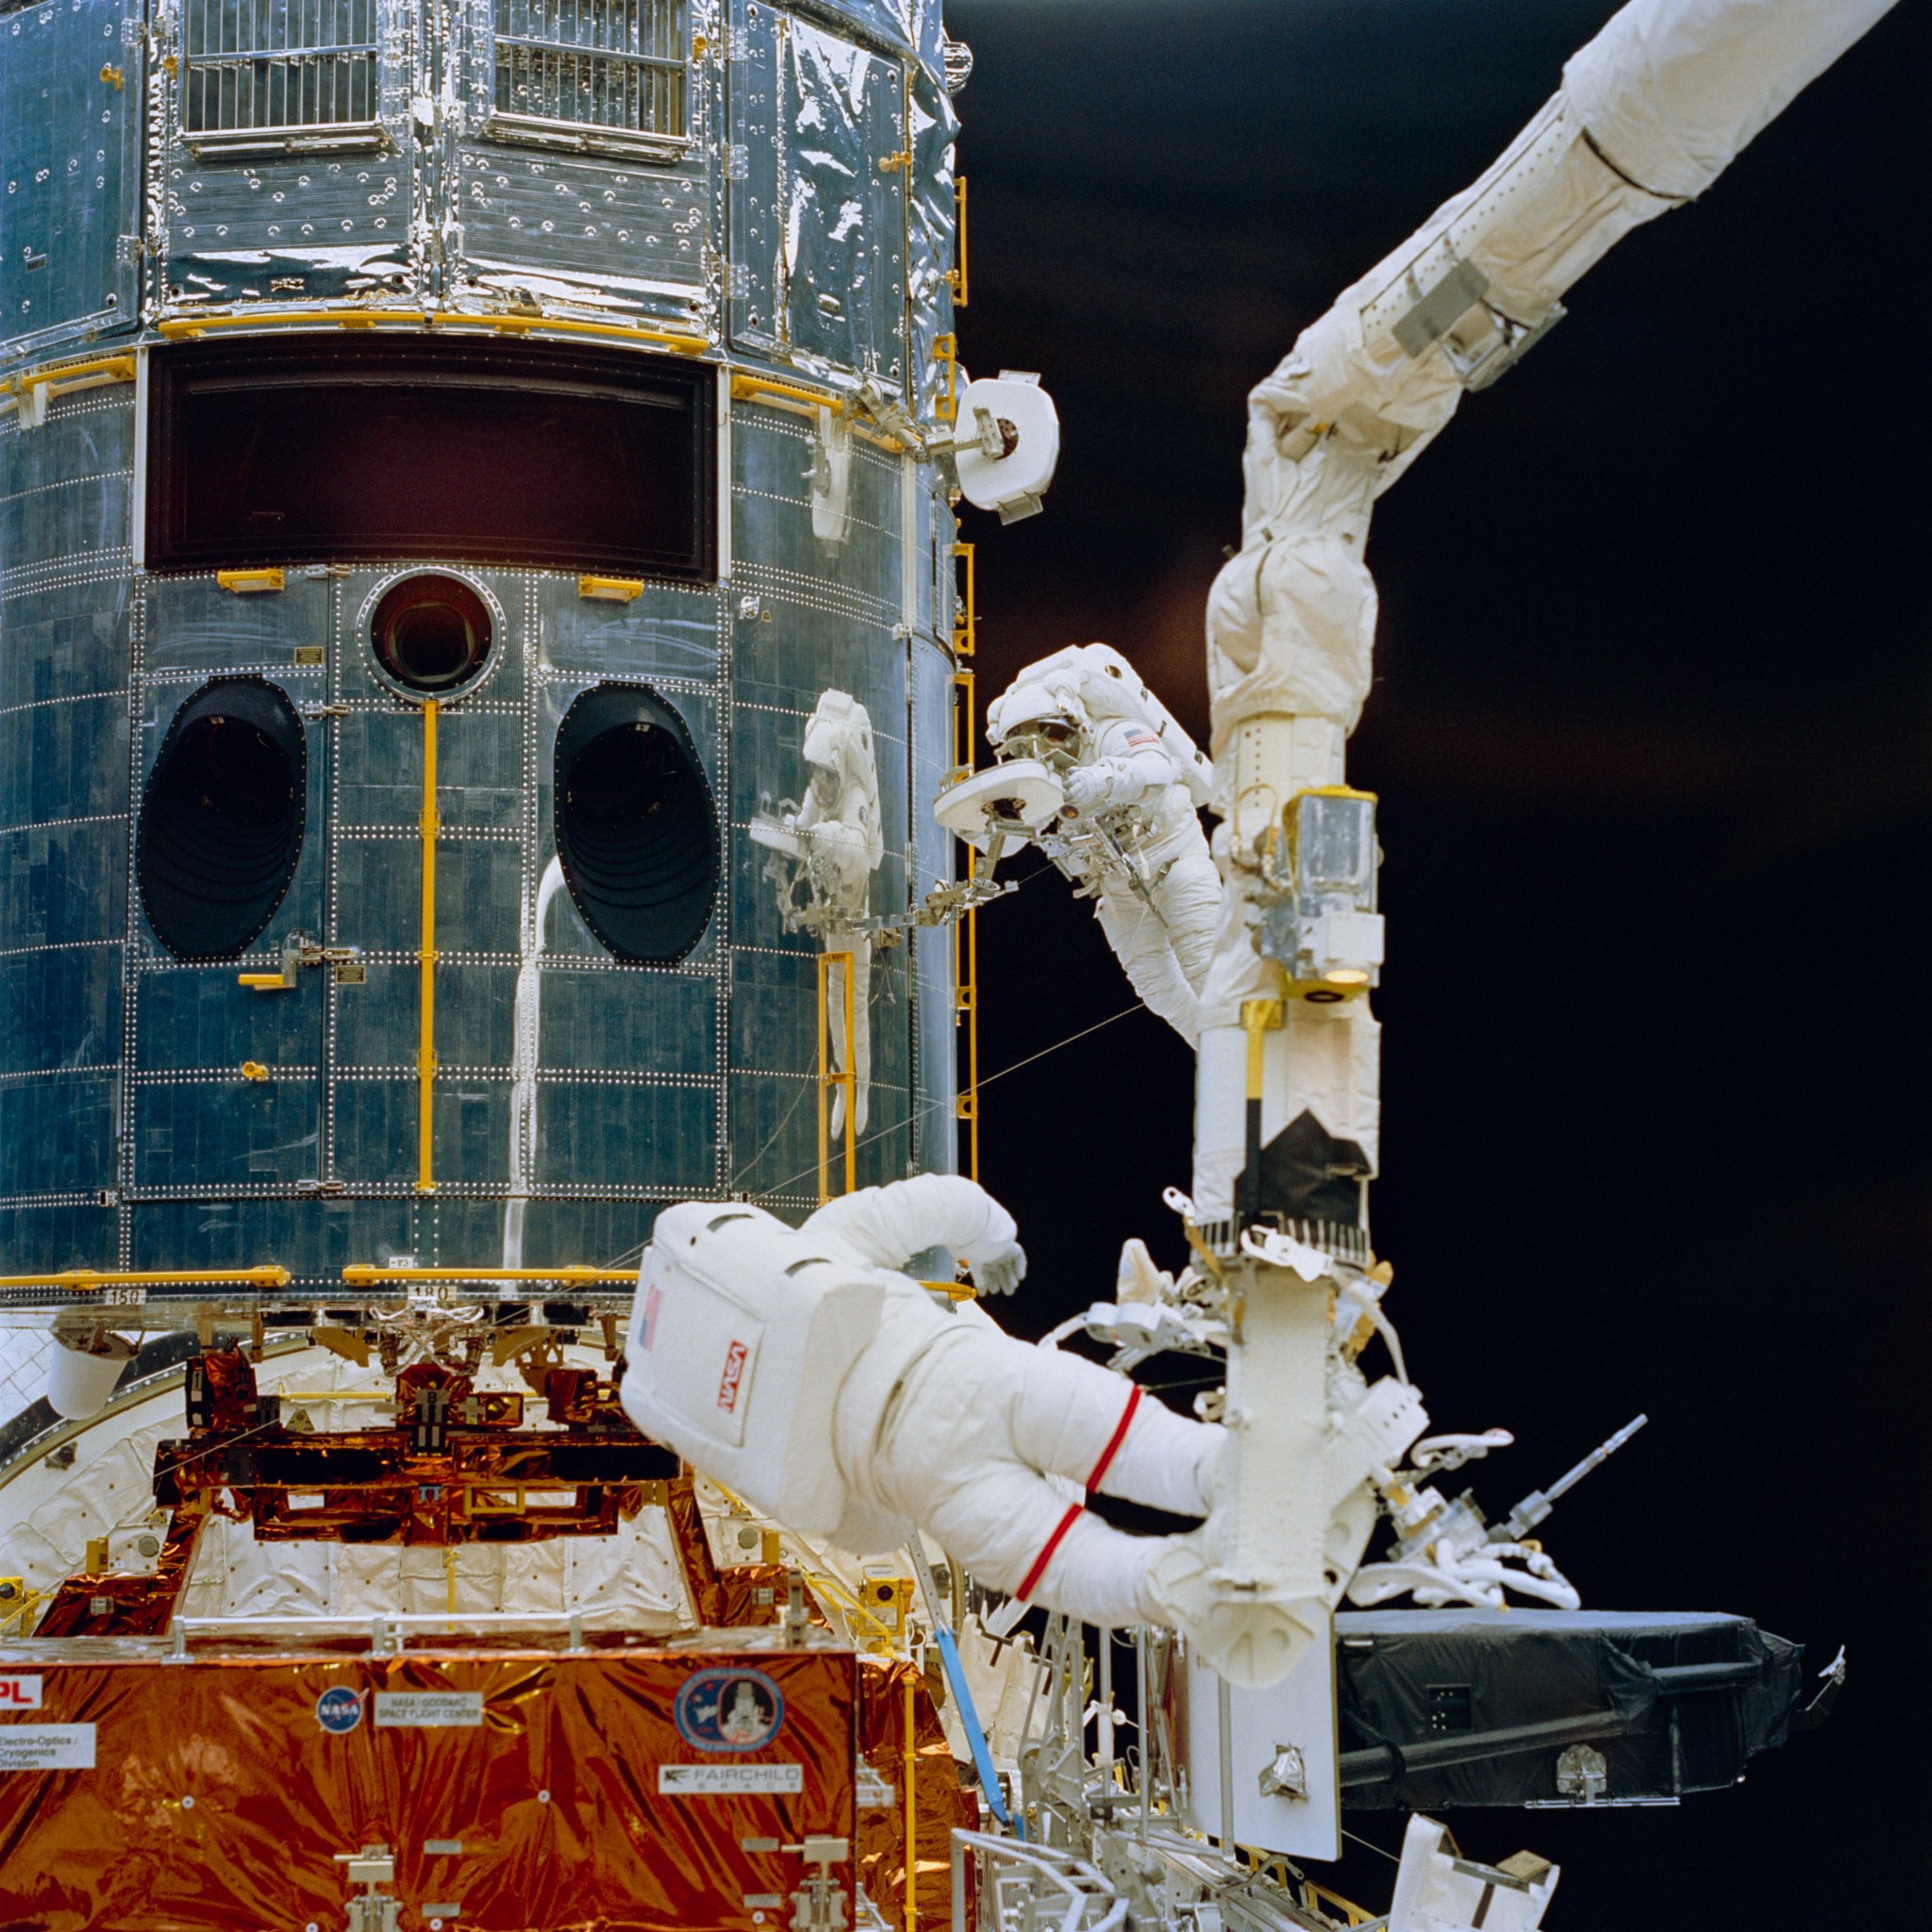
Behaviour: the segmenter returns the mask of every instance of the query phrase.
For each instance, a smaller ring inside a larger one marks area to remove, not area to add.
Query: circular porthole
[[[478,591],[459,578],[427,572],[408,576],[391,586],[378,600],[370,620],[370,641],[377,663],[390,679],[404,690],[428,697],[447,696],[475,681],[485,669],[493,640],[492,613]]]
[[[555,836],[565,882],[587,924],[609,951],[625,960],[670,964],[698,943],[711,916],[718,882],[718,828],[712,794],[683,718],[647,687],[604,683],[578,696],[558,727],[554,764]]]
[[[287,891],[300,856],[306,814],[306,739],[301,722],[286,693],[259,678],[224,678],[204,686],[176,712],[144,790],[137,831],[136,874],[142,905],[157,937],[170,952],[182,958],[233,958],[265,929]]]

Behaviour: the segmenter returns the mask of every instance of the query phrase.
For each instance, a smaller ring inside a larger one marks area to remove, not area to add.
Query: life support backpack
[[[691,1202],[660,1212],[643,1257],[627,1339],[622,1404],[640,1428],[767,1515],[806,1535],[831,1536],[849,1521],[853,1506],[834,1456],[834,1408],[846,1371],[878,1330],[888,1274],[825,1255],[824,1244],[748,1204]]]

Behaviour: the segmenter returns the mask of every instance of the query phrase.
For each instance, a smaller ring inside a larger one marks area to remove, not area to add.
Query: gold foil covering
[[[566,1654],[561,1640],[488,1645],[454,1637],[400,1656],[356,1655],[317,1643],[291,1657],[239,1647],[169,1662],[159,1642],[111,1638],[0,1649],[0,1672],[39,1677],[41,1707],[0,1719],[11,1740],[32,1724],[92,1726],[93,1768],[10,1771],[0,1776],[0,1924],[45,1932],[241,1932],[345,1924],[349,1890],[335,1855],[379,1843],[394,1851],[401,1926],[420,1932],[430,1903],[459,1906],[452,1932],[666,1932],[758,1926],[746,1897],[780,1895],[783,1910],[764,1909],[763,1927],[778,1932],[808,1873],[795,1852],[744,1849],[747,1840],[796,1846],[808,1833],[853,1838],[856,1659],[845,1650],[771,1648],[763,1631],[676,1649],[601,1641],[591,1653]],[[783,1697],[777,1731],[758,1749],[707,1748],[688,1735],[702,1699],[678,1695],[692,1680],[722,1670],[727,1694],[739,1676],[756,1674],[746,1704],[769,1709],[760,1676]],[[659,1771],[694,1764],[729,1783],[796,1779],[797,1792],[662,1792]],[[391,1692],[474,1693],[481,1704],[404,1705],[377,1701]],[[852,1865],[834,1871],[852,1924]]]
[[[978,1828],[976,1799],[964,1789],[924,1676],[912,1661],[861,1658],[859,1683],[858,1748],[881,1783],[891,1791],[891,1804],[858,1810],[857,1851],[859,1881],[890,1924],[903,1926],[905,1869],[904,1721],[906,1683],[913,1683],[914,1783],[918,1924],[937,1931],[951,1920],[951,1831]]]

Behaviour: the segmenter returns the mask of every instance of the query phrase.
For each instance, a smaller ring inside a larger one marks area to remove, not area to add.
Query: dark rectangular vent
[[[307,336],[158,348],[151,356],[145,562],[150,570],[412,559],[461,560],[698,580],[714,575],[714,374],[708,366],[619,349],[458,338]]]

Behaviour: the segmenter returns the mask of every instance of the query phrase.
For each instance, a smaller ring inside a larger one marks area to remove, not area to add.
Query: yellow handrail
[[[731,378],[730,392],[733,400],[749,401],[767,397],[794,401],[815,408],[827,408],[835,414],[849,413],[846,400],[835,393],[780,380],[744,374],[734,373]]]
[[[137,380],[137,361],[131,355],[123,354],[46,365],[21,373],[9,379],[0,379],[0,408],[15,407],[36,387],[44,386],[50,398],[96,387]]]
[[[969,658],[974,655],[976,647],[976,588],[975,545],[969,541],[956,541],[952,547],[954,557],[964,561],[963,595],[956,603],[953,640],[953,649],[957,658]],[[970,749],[961,762],[970,763]]]
[[[440,824],[436,803],[439,704],[433,698],[424,702],[424,772],[421,824],[422,872],[418,1076],[419,1080],[419,1172],[416,1186],[418,1192],[433,1192],[433,1086],[437,1061],[434,1044],[435,894],[435,847]]]
[[[958,358],[957,337],[952,333],[936,336],[934,342],[934,356],[944,369],[946,379],[945,394],[934,398],[934,416],[941,423],[952,425],[958,419]]]
[[[1313,1912],[1319,1910],[1318,1901],[1324,1902],[1341,1909],[1349,1927],[1362,1926],[1375,1923],[1374,1915],[1366,1908],[1305,1877],[1302,1881],[1303,1906]]]
[[[947,275],[955,308],[964,308],[969,305],[968,204],[967,178],[962,175],[956,178],[956,266]]]
[[[731,377],[730,394],[734,401],[749,401],[815,419],[819,408],[853,420],[853,434],[890,454],[900,454],[905,446],[899,440],[869,425],[854,400],[827,391],[819,391],[799,384],[735,372]]]
[[[53,1274],[0,1276],[0,1289],[29,1289],[37,1288],[87,1289],[121,1286],[245,1285],[268,1288],[285,1287],[293,1279],[289,1270],[275,1264],[242,1269],[208,1269],[187,1271],[103,1271],[75,1269]]]
[[[426,328],[474,328],[505,334],[527,334],[537,330],[654,343],[686,354],[701,354],[712,346],[707,338],[646,325],[586,322],[543,315],[511,315],[371,308],[356,309],[255,311],[169,318],[156,325],[159,333],[169,340],[192,338],[211,330],[277,327],[315,327],[371,328],[382,323]]]
[[[352,1263],[341,1270],[343,1284],[361,1288],[397,1281],[427,1281],[457,1282],[514,1281],[551,1282],[568,1285],[589,1285],[604,1282],[635,1284],[636,1269],[603,1269],[581,1264],[561,1265],[546,1268],[447,1267],[389,1266]]]
[[[216,575],[218,587],[234,594],[252,594],[279,591],[285,588],[286,575],[283,567],[262,567],[258,568],[218,570]]]
[[[916,1767],[915,1696],[913,1674],[908,1672],[903,1683],[903,1787],[905,1855],[904,1923],[905,1932],[917,1932]]]
[[[834,1087],[844,1089],[843,1156],[844,1193],[856,1191],[857,1045],[855,1028],[855,956],[850,950],[822,953],[817,961],[818,1131],[818,1194],[821,1204],[830,1199],[830,1095]],[[832,1068],[828,982],[831,969],[841,962],[846,1069],[841,1073]]]
[[[967,1045],[967,1078],[956,1101],[956,1119],[967,1124],[967,1175],[976,1181],[979,1176],[979,1059],[977,1022],[978,1006],[976,908],[969,908],[954,929],[955,1003],[956,1025],[964,1024]],[[954,777],[962,776],[972,772],[974,707],[974,674],[969,669],[955,672]],[[977,853],[970,844],[966,848],[966,877],[969,882],[976,875]]]
[[[976,1298],[977,1290],[969,1282],[923,1280],[918,1284],[932,1292],[943,1294],[956,1302]]]

